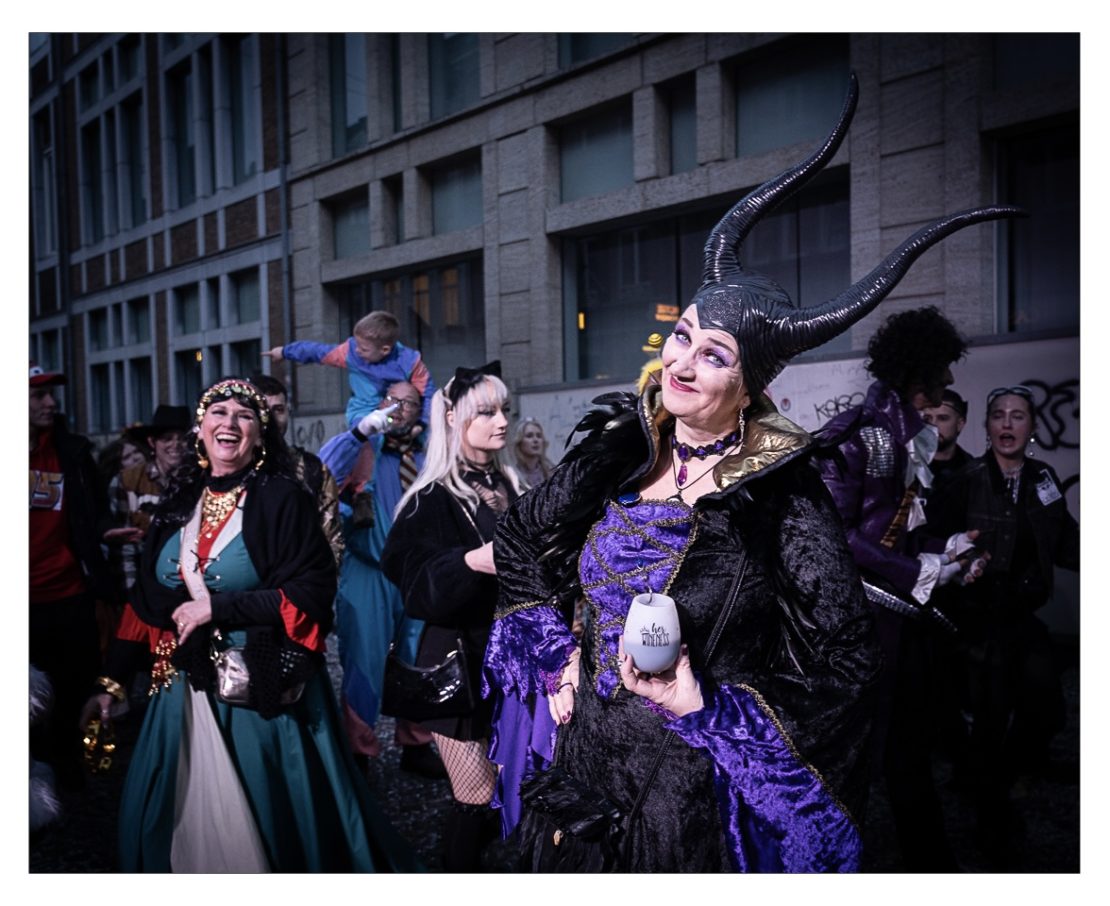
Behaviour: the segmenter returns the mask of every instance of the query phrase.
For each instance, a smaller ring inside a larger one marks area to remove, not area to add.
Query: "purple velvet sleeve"
[[[533,694],[545,695],[557,689],[558,679],[577,642],[555,608],[538,602],[535,606],[526,606],[495,619],[485,653],[482,695],[488,697],[491,687],[526,698]]]
[[[713,761],[720,813],[738,871],[823,872],[858,872],[862,845],[858,829],[812,768],[803,761],[773,714],[755,691],[741,686],[722,686],[701,710],[671,721],[667,726],[690,746],[701,750]]]

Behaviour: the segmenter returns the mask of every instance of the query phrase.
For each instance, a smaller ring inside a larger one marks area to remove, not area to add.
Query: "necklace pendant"
[[[684,485],[687,479],[687,466],[684,461],[677,474],[676,483],[680,486]]]

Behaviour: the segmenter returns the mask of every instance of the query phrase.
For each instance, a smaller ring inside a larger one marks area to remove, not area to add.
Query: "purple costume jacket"
[[[905,528],[897,534],[892,548],[880,543],[893,521],[906,491],[905,478],[909,455],[906,445],[926,426],[917,411],[879,380],[872,384],[862,405],[842,412],[821,429],[820,437],[834,440],[842,436],[837,447],[840,457],[826,456],[819,461],[821,476],[831,493],[842,520],[852,555],[865,576],[872,574],[889,584],[892,590],[909,602],[921,569],[916,550],[907,549]],[[922,550],[943,550],[943,542],[934,541]]]
[[[522,497],[500,521],[494,546],[501,596],[484,662],[487,686],[522,698],[554,690],[561,667],[576,644],[562,607],[568,580],[587,601],[579,687],[572,721],[561,728],[560,762],[574,777],[629,809],[666,729],[676,734],[629,838],[634,871],[849,871],[859,869],[861,843],[856,823],[868,785],[863,757],[869,738],[873,682],[879,666],[871,616],[829,496],[809,462],[810,436],[780,416],[765,396],[749,409],[748,439],[741,453],[724,459],[715,474],[719,491],[704,496],[691,508],[680,502],[614,498],[636,488],[657,460],[674,419],[657,404],[657,387],[585,440],[544,484]],[[622,688],[617,671],[617,646],[629,597],[648,586],[676,598],[682,631],[707,704],[702,710],[677,718]],[[711,661],[703,658],[707,641],[727,598],[737,600]],[[581,525],[561,556],[547,556],[570,525]]]

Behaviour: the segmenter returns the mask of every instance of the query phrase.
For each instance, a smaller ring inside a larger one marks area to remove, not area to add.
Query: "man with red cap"
[[[106,493],[93,461],[91,443],[84,437],[68,433],[54,397],[54,387],[67,382],[64,374],[48,372],[32,362],[29,370],[30,414],[29,476],[30,510],[29,630],[31,662],[50,677],[55,693],[55,704],[50,721],[40,737],[31,737],[36,757],[53,765],[62,786],[79,786],[82,781],[78,716],[99,669],[99,651],[95,599],[110,594],[110,579],[99,545],[98,523],[107,511]]]

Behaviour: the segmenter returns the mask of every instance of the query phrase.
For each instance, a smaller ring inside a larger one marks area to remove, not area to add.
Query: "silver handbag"
[[[250,706],[249,693],[250,675],[242,647],[234,646],[219,650],[216,643],[224,639],[218,629],[212,629],[212,649],[211,656],[214,663],[217,679],[217,695],[220,700],[231,705]],[[302,682],[282,692],[280,700],[282,705],[293,704],[302,697],[306,684]]]

